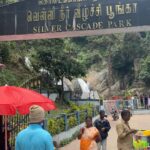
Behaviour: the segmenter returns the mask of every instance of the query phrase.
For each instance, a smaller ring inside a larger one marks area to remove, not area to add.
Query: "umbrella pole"
[[[3,118],[4,117],[0,116],[0,140],[1,138],[0,143],[0,147],[4,146],[3,145],[3,140],[4,142],[3,138],[4,140],[3,133]]]
[[[7,116],[5,116],[5,150],[7,150],[8,149],[7,144]]]

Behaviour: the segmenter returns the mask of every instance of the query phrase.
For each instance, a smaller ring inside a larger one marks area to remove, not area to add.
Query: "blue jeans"
[[[98,143],[98,149],[101,150],[107,150],[107,138]]]

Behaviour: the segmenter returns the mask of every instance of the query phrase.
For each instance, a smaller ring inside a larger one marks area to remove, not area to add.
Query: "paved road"
[[[131,128],[140,129],[150,129],[150,115],[135,115],[131,118],[130,123]],[[107,150],[117,150],[117,142],[116,144],[117,139],[117,135],[115,129],[116,124],[121,120],[116,121],[112,121],[112,120],[109,116],[108,119],[110,121],[111,127],[112,127],[110,132],[109,135],[107,144],[108,144]],[[74,140],[74,141],[62,148],[59,149],[61,150],[79,150],[79,140]]]

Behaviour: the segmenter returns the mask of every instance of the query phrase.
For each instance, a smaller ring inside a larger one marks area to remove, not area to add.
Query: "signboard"
[[[26,0],[20,2],[0,7],[0,41],[11,40],[33,39],[48,38],[68,37],[79,36],[92,35],[114,33],[120,32],[141,31],[145,31],[150,30],[150,0]]]

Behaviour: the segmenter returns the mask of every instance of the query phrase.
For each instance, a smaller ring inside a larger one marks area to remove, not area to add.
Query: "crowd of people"
[[[54,150],[54,144],[56,148],[57,146],[57,142],[54,142],[50,133],[45,130],[44,131],[43,125],[45,117],[45,113],[43,108],[39,106],[35,105],[34,105],[30,107],[29,120],[29,126],[25,129],[18,133],[15,144],[15,150]],[[88,116],[86,117],[85,122],[86,126],[85,127],[80,129],[80,133],[79,133],[78,137],[80,140],[80,150],[101,150],[99,149],[106,150],[107,148],[107,139],[109,130],[111,129],[109,121],[106,118],[105,111],[103,110],[101,110],[99,114],[100,114],[100,116],[93,124],[92,119],[92,117]]]
[[[37,105],[34,105],[30,107],[29,120],[29,124],[27,128],[18,133],[15,144],[15,150],[54,150],[54,147],[57,147],[57,141],[54,142],[52,137],[50,133],[43,128],[43,125],[45,117],[45,113],[43,108]],[[80,141],[80,150],[107,150],[107,140],[108,134],[111,128],[111,127],[104,110],[99,111],[99,118],[92,122],[92,117],[88,116],[86,117],[85,122],[85,127],[81,128],[79,133],[78,138]],[[116,131],[118,135],[117,144],[118,150],[133,150],[133,136],[137,131],[138,130],[132,129],[131,129],[129,125],[129,121],[131,116],[131,114],[129,110],[122,110],[121,115],[122,119],[120,123],[116,125]]]
[[[100,111],[100,118],[95,121],[92,126],[92,118],[88,117],[86,119],[86,126],[80,130],[80,133],[78,137],[80,140],[80,150],[107,150],[107,141],[108,133],[111,128],[109,122],[105,117],[106,117],[104,110]],[[132,134],[134,134],[138,131],[134,129],[131,129],[129,125],[129,121],[131,116],[131,114],[129,110],[124,110],[121,112],[121,116],[122,120],[119,124],[116,125],[116,130],[118,135],[117,144],[118,150],[133,150],[133,139]],[[89,124],[90,121],[90,126]],[[99,136],[98,134],[99,132]]]
[[[106,114],[105,116],[105,111],[101,110],[103,111],[100,111],[100,118],[98,119],[94,122],[94,127],[92,123],[92,119],[91,117],[87,117],[86,120],[86,127],[82,128],[80,131],[80,133],[78,137],[80,140],[80,150],[97,150],[102,148],[102,150],[106,150],[107,148],[107,139],[108,133],[111,127],[110,126],[109,121],[105,118]]]

